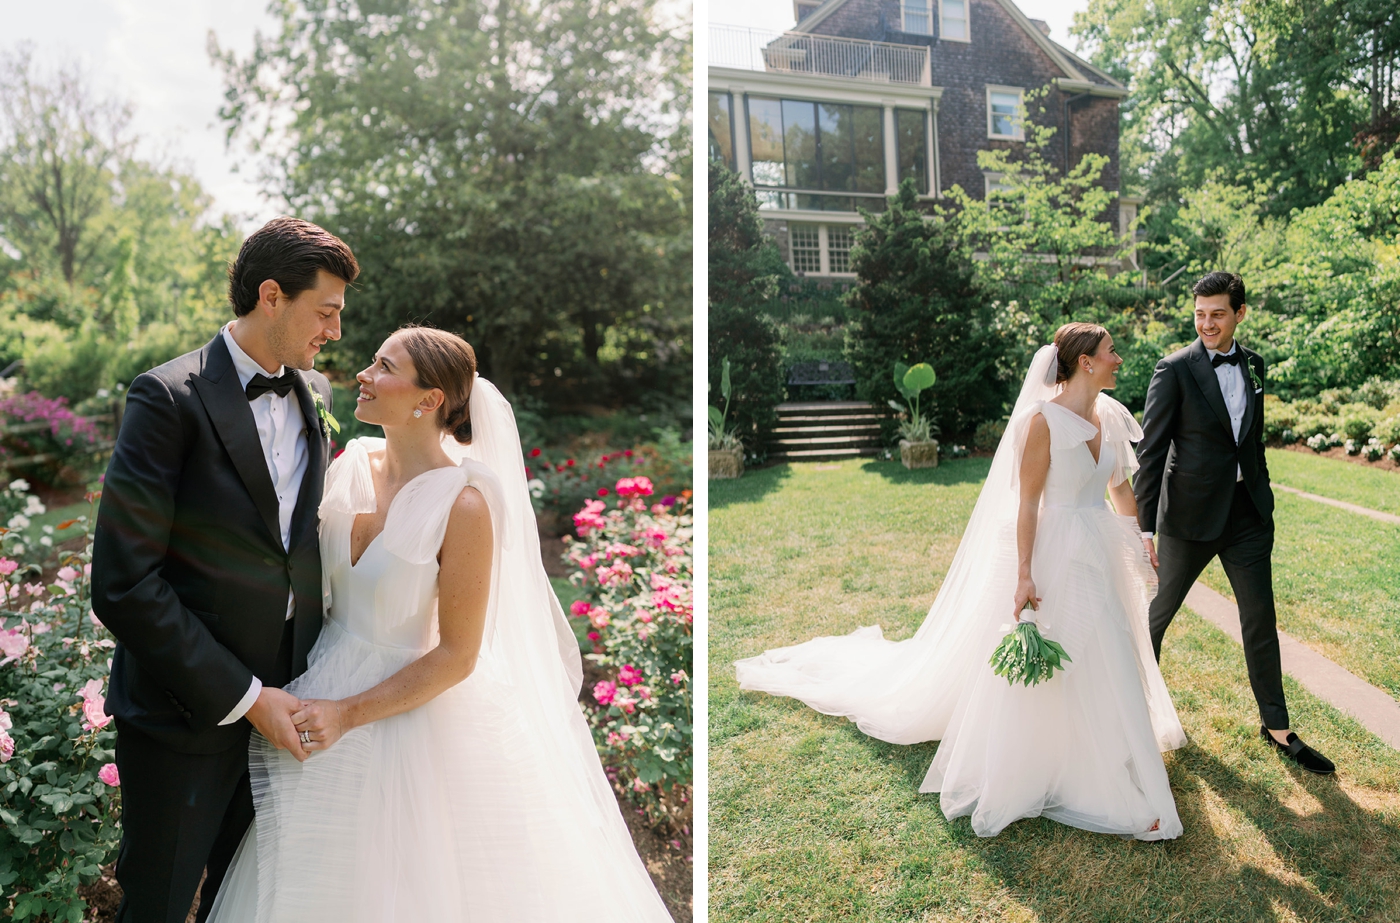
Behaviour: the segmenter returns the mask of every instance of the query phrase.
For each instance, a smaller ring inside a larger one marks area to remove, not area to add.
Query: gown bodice
[[[1141,429],[1123,405],[1101,393],[1095,406],[1100,421],[1098,427],[1067,408],[1049,401],[1039,402],[1030,409],[1025,420],[1039,413],[1046,420],[1051,440],[1051,460],[1042,498],[1044,508],[1106,509],[1105,494],[1108,486],[1121,483],[1138,466],[1130,443],[1142,437]],[[1089,443],[1101,430],[1103,435],[1097,461],[1089,447]]]

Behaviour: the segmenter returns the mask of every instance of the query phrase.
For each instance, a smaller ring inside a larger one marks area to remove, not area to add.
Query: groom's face
[[[313,369],[315,357],[326,342],[340,339],[340,316],[344,305],[346,282],[325,271],[320,269],[314,286],[289,299],[285,299],[276,306],[276,314],[268,332],[268,343],[277,361],[287,367],[302,370]]]
[[[1196,296],[1195,303],[1194,319],[1196,330],[1206,348],[1211,350],[1228,351],[1233,343],[1234,332],[1238,324],[1245,316],[1246,307],[1242,305],[1237,312],[1231,305],[1228,293],[1208,296]]]

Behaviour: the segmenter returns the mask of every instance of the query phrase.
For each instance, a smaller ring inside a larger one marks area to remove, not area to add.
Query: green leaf
[[[916,395],[936,384],[936,374],[934,369],[926,363],[919,363],[907,369],[902,379],[904,388],[907,392]]]
[[[729,400],[731,395],[730,360],[726,355],[721,362],[721,373],[720,388],[722,397],[727,401]]]

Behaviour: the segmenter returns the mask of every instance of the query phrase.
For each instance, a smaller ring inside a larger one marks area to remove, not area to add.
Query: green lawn
[[[1352,503],[1371,509],[1400,515],[1400,473],[1303,452],[1269,448],[1266,452],[1271,478],[1274,482],[1315,494]]]
[[[1400,700],[1400,527],[1276,490],[1274,578],[1280,628]],[[1269,461],[1274,480],[1316,494],[1381,509],[1400,511],[1400,476],[1386,470],[1365,468],[1354,463],[1293,452],[1271,450]],[[1232,595],[1223,571],[1213,562],[1202,581],[1228,596]]]
[[[770,647],[879,622],[890,637],[906,637],[918,626],[952,558],[988,463],[975,459],[950,462],[931,472],[907,472],[895,463],[804,464],[753,471],[737,482],[711,482],[710,547],[710,915],[716,921],[1084,920],[1091,921],[1400,920],[1400,756],[1347,718],[1285,680],[1296,723],[1343,768],[1336,778],[1315,778],[1289,768],[1252,737],[1258,722],[1237,645],[1192,614],[1182,613],[1168,636],[1162,668],[1192,743],[1166,758],[1186,834],[1170,844],[1147,844],[1090,834],[1040,820],[1019,822],[993,840],[974,837],[967,819],[945,822],[935,797],[916,793],[937,744],[902,747],[867,739],[846,721],[817,714],[794,701],[737,691],[731,661]]]

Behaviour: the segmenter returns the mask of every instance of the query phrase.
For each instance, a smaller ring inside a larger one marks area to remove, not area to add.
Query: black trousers
[[[1163,636],[1194,582],[1213,558],[1218,556],[1234,593],[1240,616],[1243,645],[1250,683],[1264,724],[1279,731],[1290,727],[1283,686],[1271,567],[1274,530],[1264,525],[1242,482],[1238,482],[1225,532],[1213,541],[1199,542],[1158,535],[1159,589],[1149,608],[1149,625],[1154,651],[1159,660]]]
[[[215,754],[191,754],[175,751],[118,719],[116,760],[121,780],[123,834],[115,871],[124,896],[115,918],[120,923],[185,923],[202,875],[207,871],[196,920],[204,923],[233,857],[254,816],[246,743]],[[266,685],[281,686],[291,679],[292,622],[288,620],[277,661],[277,674]]]

